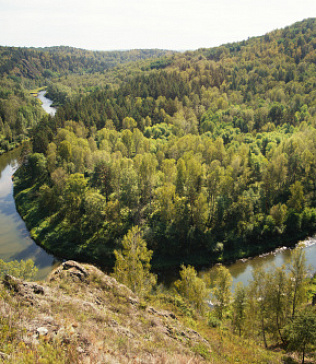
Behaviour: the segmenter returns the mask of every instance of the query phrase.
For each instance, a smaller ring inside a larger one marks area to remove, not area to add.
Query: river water
[[[19,148],[4,154],[0,158],[0,258],[5,261],[18,260],[22,259],[26,260],[31,258],[35,263],[39,270],[36,279],[44,279],[57,263],[53,256],[48,254],[32,240],[24,222],[16,210],[15,202],[13,196],[13,187],[12,176],[18,167],[18,159],[21,149]]]
[[[40,247],[32,240],[23,220],[17,212],[13,195],[13,185],[12,176],[19,166],[18,161],[21,149],[19,148],[0,156],[0,259],[6,261],[26,259],[32,259],[38,268],[37,279],[44,279],[54,267],[60,263],[51,255],[47,254],[45,250]],[[41,100],[43,109],[48,113],[52,115],[56,114],[56,108],[51,107],[52,101],[45,97],[46,90],[38,93],[38,98]]]
[[[273,265],[280,268],[283,264],[287,266],[289,263],[291,255],[291,249],[284,248],[280,248],[271,253],[256,257],[251,259],[245,260],[240,260],[227,267],[232,275],[233,279],[233,290],[235,285],[239,282],[241,282],[245,285],[247,285],[248,281],[252,279],[252,273],[254,269],[258,267],[262,267],[266,269]],[[311,275],[316,271],[316,237],[311,237],[302,242],[302,246],[295,249],[304,249],[306,257],[307,262],[307,266],[309,266]],[[215,267],[211,269],[215,271]]]
[[[23,221],[18,213],[17,213],[13,196],[13,190],[12,175],[18,167],[18,160],[20,149],[17,149],[0,156],[0,258],[6,261],[13,260],[27,259],[32,258],[39,269],[37,279],[44,279],[54,266],[58,265],[58,261],[51,255],[48,254],[32,240],[28,231]],[[263,267],[267,269],[270,265],[280,266],[289,262],[291,251],[290,249],[279,249],[272,253],[246,260],[240,260],[228,267],[233,277],[233,286],[238,282],[243,282],[245,286],[251,278],[253,270],[257,267]],[[316,272],[316,237],[305,240],[303,249],[305,250],[307,260],[307,264],[311,266],[311,272]],[[42,102],[42,106],[44,110],[52,115],[56,113],[56,108],[51,107],[52,101],[45,97],[46,90],[38,93],[38,97]]]
[[[57,110],[56,108],[51,106],[53,103],[53,101],[45,97],[46,91],[47,90],[43,90],[43,91],[38,92],[37,98],[42,102],[42,108],[49,114],[53,116],[54,116]]]

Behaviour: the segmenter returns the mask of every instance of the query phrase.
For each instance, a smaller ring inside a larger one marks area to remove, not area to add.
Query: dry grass
[[[42,283],[43,293],[35,293],[38,289],[38,285],[28,285],[18,281],[11,285],[11,292],[5,284],[1,286],[1,299],[0,304],[1,320],[0,355],[3,362],[12,363],[158,363],[251,363],[280,363],[280,355],[266,352],[254,343],[244,341],[218,329],[211,329],[204,320],[193,316],[189,317],[185,314],[190,308],[183,308],[183,303],[175,306],[165,297],[153,297],[145,304],[128,289],[92,266],[73,263],[67,265],[53,272],[46,283]],[[156,308],[152,307],[153,301],[157,302]]]

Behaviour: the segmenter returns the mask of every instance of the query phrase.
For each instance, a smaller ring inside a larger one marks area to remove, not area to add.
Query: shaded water
[[[0,258],[6,261],[14,260],[29,259],[33,259],[39,270],[36,279],[44,279],[56,263],[54,257],[48,254],[32,240],[23,220],[21,218],[16,209],[15,202],[13,196],[13,187],[12,176],[18,167],[18,159],[20,152],[19,148],[0,156]]]

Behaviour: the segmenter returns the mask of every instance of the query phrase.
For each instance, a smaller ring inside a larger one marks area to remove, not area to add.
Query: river
[[[19,148],[0,156],[0,258],[5,261],[27,259],[32,259],[38,268],[37,279],[44,279],[57,263],[53,256],[48,254],[32,240],[23,220],[21,218],[16,209],[15,202],[13,195],[13,187],[12,176],[18,167],[18,159],[21,149]]]
[[[17,149],[0,156],[0,258],[6,261],[13,260],[27,259],[32,258],[39,269],[36,279],[43,279],[58,263],[53,256],[48,254],[32,240],[28,231],[23,221],[18,213],[17,213],[13,196],[13,190],[12,175],[18,167],[18,157],[21,149]],[[291,251],[290,249],[277,249],[276,251],[265,255],[246,260],[240,260],[235,263],[228,266],[233,278],[233,286],[238,282],[242,282],[246,285],[251,278],[254,268],[262,266],[267,268],[272,263],[276,266],[280,266],[289,262]],[[316,237],[304,241],[304,249],[306,253],[307,264],[311,266],[311,271],[316,271]],[[42,102],[42,106],[44,110],[52,115],[56,113],[56,108],[51,107],[52,101],[45,97],[46,90],[38,93],[38,97]]]
[[[233,291],[235,286],[238,282],[242,282],[245,285],[247,285],[248,281],[252,279],[252,273],[255,268],[259,267],[263,267],[266,269],[273,264],[274,266],[279,267],[283,265],[283,264],[287,266],[289,263],[292,250],[287,248],[282,248],[274,250],[276,251],[264,255],[249,259],[245,260],[240,260],[228,266],[227,267],[232,275],[233,279]],[[310,267],[310,273],[314,273],[316,270],[316,237],[311,237],[302,242],[303,247],[296,249],[304,249],[308,266]],[[213,271],[216,268],[212,268]]]
[[[45,97],[46,91],[47,90],[43,90],[43,91],[38,92],[37,98],[41,101],[42,105],[41,105],[44,110],[49,114],[53,116],[54,116],[57,110],[56,108],[51,106],[53,103],[53,101]]]
[[[26,227],[24,222],[16,210],[15,201],[13,195],[13,187],[12,176],[19,166],[18,161],[21,149],[19,148],[0,156],[0,259],[7,261],[25,259],[23,260],[32,259],[39,270],[35,279],[44,279],[54,267],[60,263],[51,255],[47,254],[45,250],[37,245],[32,239]],[[43,109],[48,113],[52,115],[56,114],[56,108],[51,107],[52,101],[45,97],[46,91],[40,91],[37,97],[41,100]]]

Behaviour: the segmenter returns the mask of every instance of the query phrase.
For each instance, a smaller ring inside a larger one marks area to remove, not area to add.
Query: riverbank
[[[40,100],[42,108],[44,109],[46,113],[51,114],[49,115],[54,116],[57,110],[52,100],[51,100],[46,97],[45,96],[47,92],[45,88],[44,90],[39,91],[37,95],[38,100]]]
[[[58,208],[54,212],[50,210],[50,199],[49,192],[54,193],[52,189],[46,185],[44,180],[28,181],[28,173],[20,179],[27,183],[16,187],[19,191],[16,195],[18,209],[21,215],[26,222],[34,240],[46,250],[63,259],[74,259],[92,263],[104,267],[111,267],[114,262],[113,250],[117,248],[115,238],[111,235],[106,244],[104,239],[92,240],[91,235],[85,231],[79,218],[77,223],[67,221],[62,214],[67,214],[66,210],[60,212]],[[154,252],[152,263],[155,270],[165,271],[169,269],[178,271],[181,264],[191,264],[198,268],[210,267],[218,262],[230,265],[240,259],[245,259],[268,253],[279,247],[286,246],[292,248],[299,241],[309,236],[316,231],[315,220],[315,210],[307,209],[300,213],[289,210],[281,234],[268,226],[261,233],[245,239],[230,236],[230,240],[218,244],[223,248],[217,251],[207,249],[207,243],[204,249],[200,249],[184,256],[177,254],[171,255],[168,250],[165,254]],[[113,235],[117,231],[114,226]],[[51,184],[47,178],[47,185]],[[58,203],[56,199],[51,199]],[[120,240],[117,236],[116,241]]]
[[[14,260],[22,260],[32,259],[39,269],[36,279],[41,279],[45,278],[55,264],[55,258],[47,253],[33,241],[28,231],[24,222],[17,211],[13,194],[13,185],[12,176],[18,168],[19,164],[20,149],[18,148],[0,156],[0,258],[6,262]]]
[[[21,142],[15,142],[9,143],[8,141],[7,147],[4,149],[0,149],[0,156],[17,148],[23,145],[24,142],[29,140],[30,139],[26,139]]]
[[[37,98],[38,97],[38,93],[42,91],[45,91],[46,90],[46,86],[42,86],[44,87],[39,87],[31,90],[29,91],[30,95],[31,95]]]
[[[103,268],[110,268],[114,263],[114,255],[108,250],[102,250],[99,246],[99,254],[96,254],[96,247],[88,244],[84,244],[86,237],[83,231],[75,230],[77,231],[66,229],[67,223],[63,219],[60,212],[50,215],[46,208],[40,207],[43,200],[43,196],[40,187],[42,183],[33,182],[21,169],[16,174],[14,181],[14,195],[16,202],[17,208],[28,228],[33,239],[48,252],[62,259],[72,259],[95,264]],[[209,253],[205,251],[200,251],[189,257],[176,257],[158,256],[154,254],[152,262],[152,266],[154,270],[163,274],[164,271],[177,272],[181,264],[189,265],[193,265],[198,269],[204,269],[209,268],[219,263],[229,266],[239,261],[245,262],[245,261],[269,254],[274,254],[275,249],[285,248],[294,248],[298,242],[307,238],[312,235],[313,231],[311,229],[304,231],[297,231],[297,234],[285,235],[285,234],[278,238],[267,240],[259,245],[249,246],[247,252],[250,254],[245,254],[245,249],[238,255],[238,250],[225,252],[217,259]]]

